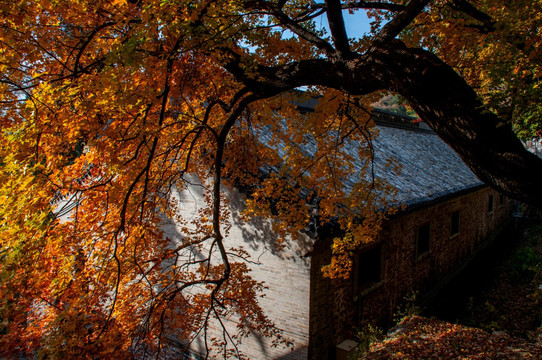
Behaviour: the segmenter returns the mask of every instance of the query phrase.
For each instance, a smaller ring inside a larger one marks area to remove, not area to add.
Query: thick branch
[[[212,209],[213,221],[212,219],[214,237],[224,265],[224,273],[221,279],[218,280],[212,294],[212,298],[216,301],[215,297],[224,282],[229,278],[231,270],[227,253],[223,243],[223,236],[220,229],[221,219],[220,220],[221,206],[221,200],[220,198],[223,154],[227,136],[232,127],[248,105],[257,99],[255,95],[250,95],[241,99],[235,108],[233,108],[225,123],[217,135],[217,146],[214,163],[213,190],[213,200]]]
[[[325,52],[329,55],[333,54],[335,50],[329,43],[310,31],[301,26],[300,22],[292,19],[282,11],[282,6],[267,1],[259,0],[252,1],[248,1],[245,5],[246,9],[257,10],[265,10],[275,17],[285,27],[301,38],[315,45],[319,49]]]
[[[409,4],[401,11],[389,22],[383,27],[379,34],[374,38],[373,44],[382,44],[392,40],[405,28],[413,21],[418,14],[422,12],[426,5],[428,5],[432,0],[411,0]]]
[[[451,68],[434,55],[422,49],[409,49],[401,42],[396,40],[374,48],[370,53],[345,61],[318,59],[300,61],[282,66],[272,67],[259,66],[248,76],[244,74],[242,68],[233,62],[226,68],[255,93],[264,98],[303,85],[320,85],[335,88],[357,96],[381,89],[387,89],[400,93],[410,102],[416,112],[454,149],[481,180],[517,199],[534,204],[542,204],[542,188],[539,183],[542,176],[542,160],[526,150],[508,125],[486,109],[472,88]]]
[[[453,0],[453,2],[449,4],[451,8],[461,12],[475,20],[479,21],[482,25],[468,25],[468,27],[475,28],[481,33],[486,34],[495,32],[499,30],[495,20],[491,16],[477,8],[466,0]],[[509,43],[527,56],[530,56],[529,49],[526,39],[523,35],[513,32],[511,33],[505,33],[503,38]]]
[[[466,0],[455,0],[449,5],[455,10],[460,11],[476,20],[481,22],[484,25],[479,29],[485,33],[495,31],[495,22],[490,16],[483,12],[478,9]]]
[[[327,17],[329,26],[333,41],[335,45],[338,55],[342,57],[350,57],[351,51],[349,44],[348,38],[345,27],[344,19],[342,13],[341,0],[326,0],[327,10]]]
[[[224,65],[226,69],[247,86],[250,91],[262,98],[267,98],[300,86],[313,85],[320,85],[351,92],[355,89],[355,94],[367,94],[382,88],[379,80],[369,76],[366,72],[371,72],[371,64],[367,61],[369,56],[359,55],[354,59],[345,62],[338,60],[331,60],[322,58],[303,60],[279,66],[264,66],[256,64],[248,66],[239,54],[230,52],[230,61]],[[252,68],[250,72],[246,72],[246,68]],[[366,69],[360,72],[360,68]]]
[[[486,109],[472,88],[451,68],[434,55],[422,49],[409,49],[397,41],[374,54],[375,61],[382,65],[377,71],[389,90],[394,90],[405,97],[424,121],[445,141],[453,148],[480,179],[508,195],[528,203],[542,205],[542,188],[539,183],[542,176],[542,160],[526,150],[514,133],[511,126]]]

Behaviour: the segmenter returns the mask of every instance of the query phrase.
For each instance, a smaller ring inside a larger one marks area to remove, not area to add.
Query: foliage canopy
[[[227,249],[227,200],[220,185],[250,188],[247,216],[277,215],[276,231],[284,236],[296,236],[311,220],[310,199],[317,199],[319,222],[336,220],[349,235],[334,244],[334,261],[325,269],[329,276],[348,276],[351,252],[378,232],[383,215],[374,211],[383,204],[382,194],[393,192],[384,183],[370,179],[371,138],[376,135],[370,125],[370,104],[389,91],[400,94],[437,133],[451,144],[480,177],[510,195],[540,203],[541,161],[526,152],[513,131],[526,138],[541,136],[540,105],[542,3],[538,1],[468,0],[354,1],[176,0],[23,1],[0,2],[0,123],[0,221],[1,243],[0,282],[1,355],[86,358],[97,357],[167,356],[168,339],[175,338],[187,345],[212,317],[240,316],[239,335],[213,344],[229,355],[239,356],[233,344],[251,330],[284,341],[256,302],[264,286],[251,278],[242,250]],[[193,222],[179,216],[174,190],[184,190],[197,178],[209,204]],[[372,31],[359,38],[347,37],[342,13],[346,10],[370,19]],[[354,161],[363,163],[366,176],[349,192],[340,185]],[[320,98],[317,112],[301,115],[294,105],[307,100],[292,90],[305,85],[309,97]],[[165,217],[182,224],[182,239],[165,238],[162,227]],[[192,251],[209,251],[206,260],[193,260]],[[356,154],[344,150],[349,141],[360,145]],[[329,28],[320,27],[319,16],[327,17]]]

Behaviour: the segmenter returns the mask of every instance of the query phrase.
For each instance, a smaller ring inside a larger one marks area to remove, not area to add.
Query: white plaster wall
[[[275,245],[277,239],[272,230],[270,221],[266,219],[257,219],[248,224],[243,224],[239,219],[239,214],[244,205],[244,196],[235,190],[228,191],[231,228],[228,235],[224,241],[226,248],[241,247],[249,253],[252,263],[247,264],[252,271],[251,275],[258,281],[264,281],[264,285],[269,288],[265,291],[265,297],[260,299],[260,303],[266,314],[283,332],[284,336],[294,341],[293,349],[280,347],[272,349],[269,339],[257,337],[253,335],[242,340],[239,350],[252,359],[307,359],[309,324],[310,257],[304,257],[312,248],[312,240],[306,236],[300,241],[287,240],[282,249],[278,251]],[[196,219],[199,209],[205,206],[201,191],[201,186],[195,185],[175,196],[179,199],[179,212],[184,219]],[[179,225],[171,223],[165,226],[166,235],[172,239],[182,239],[182,232]],[[202,340],[198,339],[194,343],[195,350],[199,351],[203,349]],[[234,321],[230,321],[229,327],[234,327]]]

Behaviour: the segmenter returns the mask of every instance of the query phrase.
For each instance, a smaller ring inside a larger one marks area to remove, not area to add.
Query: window
[[[428,223],[418,228],[417,234],[416,249],[416,257],[418,258],[429,252],[430,248],[430,224]]]
[[[493,195],[491,195],[489,196],[488,207],[488,211],[489,213],[493,212],[494,204],[494,199]]]
[[[357,286],[360,291],[365,290],[377,284],[381,281],[382,263],[382,245],[380,244],[370,249],[362,252],[358,256]]]
[[[451,236],[455,236],[455,235],[459,234],[460,224],[460,215],[459,211],[456,211],[452,213],[451,218]]]
[[[504,196],[505,195],[501,194],[499,196],[499,205],[502,206],[504,205]]]

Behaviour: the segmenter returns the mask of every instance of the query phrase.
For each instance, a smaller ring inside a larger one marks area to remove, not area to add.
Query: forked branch
[[[392,40],[415,19],[415,17],[423,11],[423,9],[433,0],[411,0],[409,4],[404,9],[397,13],[395,17],[382,28],[379,34],[376,35],[373,41],[373,45],[377,45],[386,43]]]

